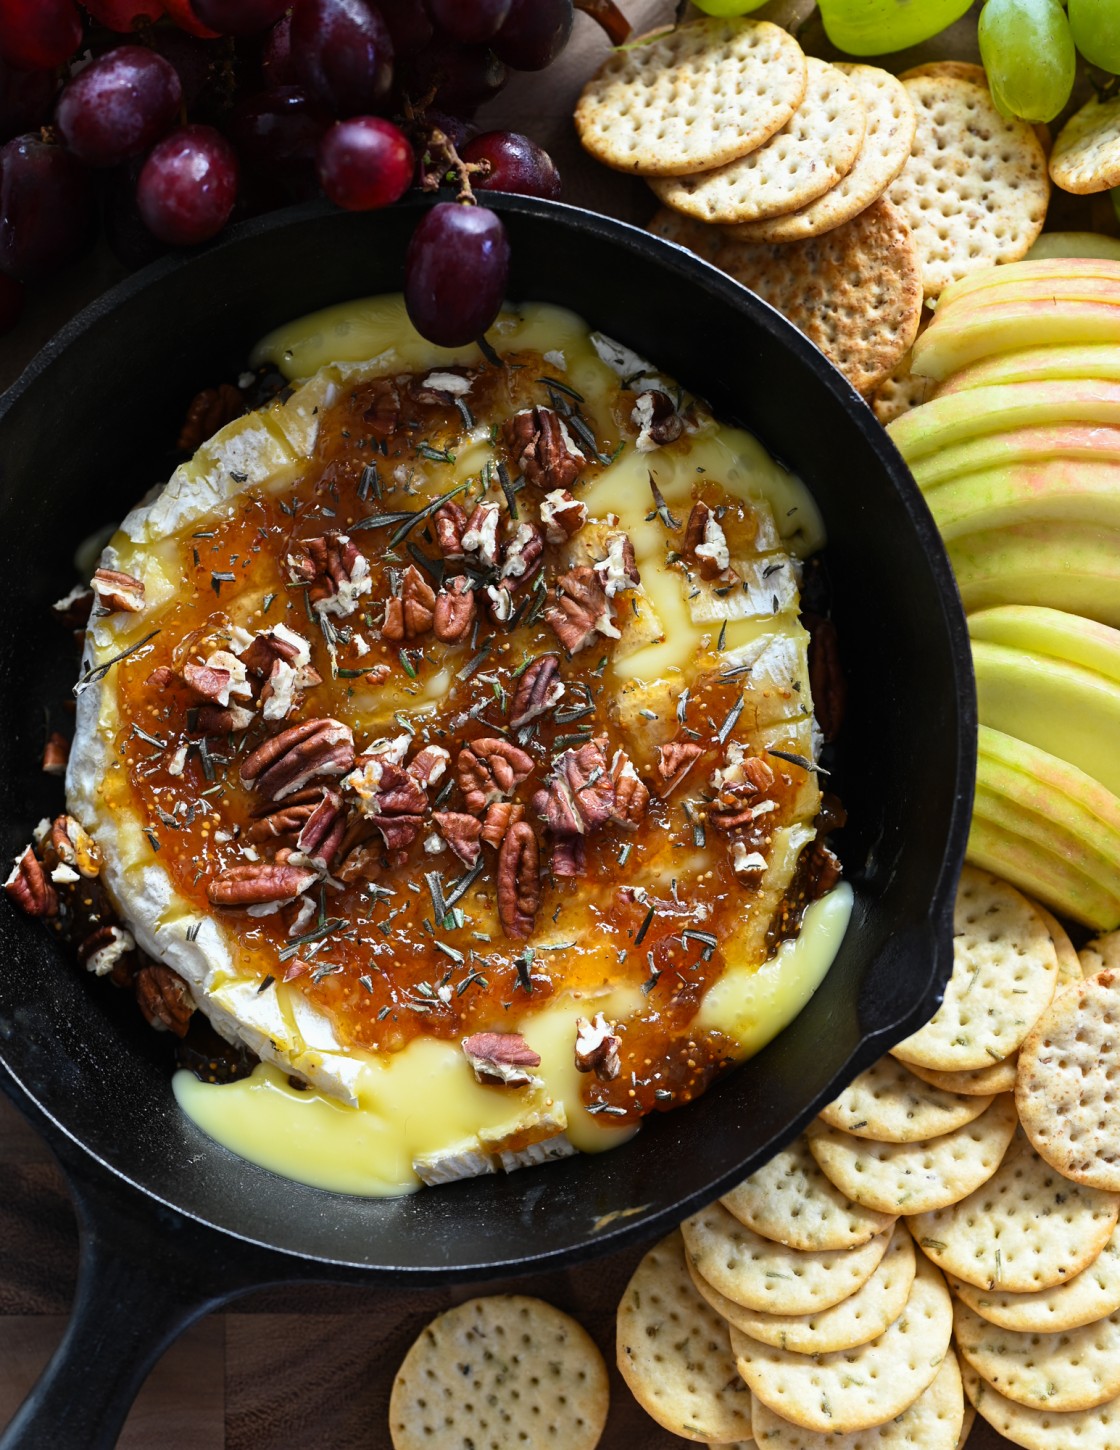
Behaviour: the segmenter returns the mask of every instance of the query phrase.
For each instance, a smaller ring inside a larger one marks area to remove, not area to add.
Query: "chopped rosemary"
[[[376,463],[368,463],[363,468],[357,491],[358,497],[363,501],[367,501],[371,495],[380,501],[381,495],[381,483]]]
[[[161,631],[157,627],[135,644],[113,656],[102,664],[92,667],[81,675],[72,690],[76,698],[90,685],[101,680],[113,665],[122,661],[138,651]]]
[[[650,903],[646,916],[642,923],[634,940],[634,946],[640,946],[644,940],[650,926],[655,916],[656,908],[654,903]]]
[[[261,981],[257,989],[257,995],[261,994],[275,983],[275,977],[272,973],[268,973]]]
[[[339,928],[346,925],[345,918],[326,918],[323,923],[310,932],[294,939],[278,952],[278,960],[285,961],[297,955],[303,947],[324,938]]]
[[[672,514],[665,499],[651,471],[649,475],[649,483],[654,503],[655,511],[666,528],[676,530],[681,528],[681,521]]]
[[[418,455],[430,461],[451,464],[455,462],[455,455],[446,449],[442,450],[437,449],[425,441],[421,441],[416,448]]]
[[[497,470],[499,482],[504,495],[511,519],[517,520],[519,516],[514,489],[509,474],[504,462],[498,461]]]
[[[676,716],[678,723],[683,724],[685,723],[690,696],[690,691],[689,687],[685,687],[682,691],[678,699],[676,711]]]
[[[717,732],[717,742],[722,745],[727,741],[744,708],[745,702],[745,697],[741,695],[735,705],[731,708]]]
[[[767,754],[783,760],[808,772],[826,776],[830,773],[819,765],[815,764],[803,755],[772,748],[767,748]]]

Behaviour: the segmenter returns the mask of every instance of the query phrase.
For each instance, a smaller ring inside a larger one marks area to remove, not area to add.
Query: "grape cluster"
[[[1061,112],[1069,101],[1076,75],[1078,51],[1087,62],[1115,75],[1120,73],[1120,0],[1068,0],[1068,14],[1060,0],[986,0],[979,22],[980,49],[994,100],[1002,112],[1033,122],[1049,122]]]
[[[618,44],[630,28],[613,0],[80,0],[0,0],[0,333],[14,323],[22,306],[23,286],[49,276],[89,246],[101,220],[109,245],[125,266],[143,265],[170,247],[195,246],[216,236],[228,222],[320,194],[347,210],[390,206],[411,186],[454,189],[423,217],[407,253],[405,283],[409,314],[421,334],[454,347],[479,337],[493,321],[505,293],[510,251],[502,221],[476,196],[490,188],[555,199],[561,179],[550,157],[529,138],[509,131],[478,134],[471,118],[502,88],[510,70],[541,71],[565,48],[577,8],[591,14]]]

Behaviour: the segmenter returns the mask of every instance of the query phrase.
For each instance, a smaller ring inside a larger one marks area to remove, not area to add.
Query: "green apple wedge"
[[[1032,466],[1050,460],[1120,462],[1120,428],[1095,427],[1090,425],[1064,424],[1013,429],[1005,433],[977,438],[926,456],[911,463],[912,473],[923,491],[968,474],[1024,464]]]
[[[971,307],[949,312],[944,318],[939,313],[934,322],[913,344],[911,373],[939,381],[987,356],[1041,346],[1120,343],[1120,287],[1112,300],[1038,299],[1017,300],[1013,297],[981,307]]]
[[[1089,524],[1044,520],[959,535],[946,545],[966,612],[1015,603],[1040,605],[1084,615],[1120,627],[1120,530]]]
[[[1008,881],[1061,915],[1076,919],[1099,931],[1112,930],[1120,921],[1120,897],[1114,897],[1097,886],[1056,852],[1046,850],[1036,843],[988,819],[981,813],[984,804],[980,801],[980,808],[974,807],[966,854],[970,862]]]
[[[938,387],[937,396],[941,397],[975,387],[1053,379],[1093,379],[1120,381],[1120,346],[1099,343],[1077,346],[1039,347],[987,357],[949,376]]]
[[[968,618],[970,639],[1022,650],[1092,670],[1120,686],[1120,631],[1091,619],[1059,610],[1023,605],[1013,605],[976,612]]]
[[[1089,381],[1052,381],[1008,384],[967,391],[932,400],[895,419],[886,430],[910,465],[930,455],[974,439],[1027,427],[1066,424],[1097,424],[1112,428],[1120,426],[1120,384]]]
[[[1024,741],[1073,765],[1115,794],[1120,794],[1120,754],[1115,747],[1120,735],[1120,685],[1093,669],[978,639],[972,645],[978,697],[980,723]]]
[[[1033,243],[1024,260],[1029,261],[1081,258],[1106,259],[1120,262],[1120,239],[1098,233],[1079,231],[1045,232]]]
[[[939,529],[947,542],[966,534],[1039,521],[1097,524],[1120,532],[1120,461],[1072,460],[1061,458],[968,474],[922,490]]]
[[[1056,284],[1081,277],[1120,278],[1120,265],[1110,264],[1109,259],[1076,255],[1063,255],[1057,258],[1025,260],[977,270],[954,282],[944,289],[938,298],[936,310],[938,316],[962,300],[997,294],[1004,288],[1028,280],[1043,284]]]

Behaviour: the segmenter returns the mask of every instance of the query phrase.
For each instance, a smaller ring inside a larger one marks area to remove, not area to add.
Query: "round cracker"
[[[1029,123],[1000,115],[987,89],[961,78],[926,74],[904,82],[918,115],[911,159],[887,191],[890,199],[906,213],[915,235],[927,296],[937,296],[950,282],[977,270],[1025,256],[1045,222],[1049,193],[1045,152]]]
[[[421,1333],[408,1352],[392,1385],[388,1421],[394,1450],[458,1450],[469,1441],[480,1450],[501,1450],[514,1444],[547,1444],[566,1450],[593,1450],[605,1426],[609,1399],[608,1373],[598,1348],[578,1323],[543,1300],[519,1295],[499,1295],[467,1301],[438,1316]]]
[[[929,1023],[891,1049],[904,1063],[946,1071],[977,1069],[1006,1058],[1017,1048],[1053,998],[1057,977],[1057,955],[1046,926],[1027,898],[1009,884],[976,867],[966,866],[960,878],[954,914],[954,966],[942,1003]]]
[[[919,64],[899,73],[898,78],[903,82],[918,76],[939,76],[967,80],[984,88],[988,88],[987,74],[983,66],[975,63],[952,60],[942,60]]]
[[[969,1440],[976,1418],[976,1411],[974,1406],[966,1400],[963,1423],[957,1445],[956,1450],[964,1450]]]
[[[910,1218],[909,1225],[920,1247],[944,1272],[983,1288],[1015,1293],[1030,1293],[1066,1282],[1094,1261],[1112,1234],[1120,1208],[1120,1197],[1067,1181],[1040,1158],[1024,1135],[1019,1131],[993,1178],[958,1204]]]
[[[735,1303],[772,1313],[799,1315],[820,1312],[853,1294],[873,1273],[889,1247],[890,1234],[881,1234],[855,1249],[811,1253],[793,1250],[757,1235],[716,1202],[683,1222],[681,1226],[687,1252],[696,1270],[709,1284]]]
[[[1090,977],[1105,969],[1120,970],[1120,929],[1097,937],[1085,945],[1079,954],[1079,959],[1083,976]]]
[[[896,1216],[862,1208],[837,1190],[819,1167],[803,1136],[777,1155],[743,1183],[721,1197],[721,1204],[745,1225],[761,1236],[802,1251],[834,1250],[855,1247],[890,1229]]]
[[[806,205],[832,187],[850,170],[862,145],[866,128],[866,113],[856,85],[839,69],[813,57],[807,57],[807,84],[804,97],[786,125],[759,148],[725,166],[694,175],[650,180],[650,187],[664,205],[708,223],[731,223],[770,217]]]
[[[991,1325],[958,1299],[954,1307],[954,1330],[959,1353],[987,1383],[1009,1399],[1032,1408],[1067,1412],[1092,1408],[1120,1396],[1120,1316],[1114,1315],[1077,1329],[1049,1334],[1021,1333]]]
[[[1120,1230],[1115,1229],[1095,1260],[1065,1283],[1033,1292],[1016,1294],[981,1288],[954,1278],[949,1279],[951,1291],[979,1316],[994,1325],[1019,1332],[1049,1334],[1082,1327],[1120,1311]]]
[[[949,1293],[939,1272],[924,1260],[920,1261],[907,1305],[900,1316],[879,1338],[853,1349],[814,1356],[802,1355],[759,1343],[734,1328],[729,1332],[738,1370],[757,1399],[790,1423],[821,1432],[851,1433],[883,1424],[901,1414],[932,1383],[949,1348],[952,1329],[952,1308]]]
[[[702,18],[657,34],[642,43],[613,51],[584,88],[573,115],[582,145],[599,160],[619,170],[644,175],[687,175],[721,166],[755,150],[785,125],[804,96],[807,80],[805,56],[791,34],[768,22],[731,18]]]
[[[1120,1192],[1120,1101],[1114,1084],[1120,1069],[1120,974],[1107,970],[1061,988],[1020,1049],[1016,1099],[1023,1128],[1038,1153],[1068,1179],[1111,1192]]]
[[[884,427],[913,408],[922,405],[932,397],[937,387],[936,381],[911,373],[912,348],[899,363],[891,374],[878,385],[871,397],[871,405],[877,419]]]
[[[923,1067],[916,1064],[907,1064],[911,1072],[931,1085],[956,1094],[966,1095],[973,1094],[991,1097],[1003,1093],[1013,1092],[1016,1083],[1018,1054],[1017,1050],[1007,1058],[983,1068],[957,1072],[944,1072]]]
[[[1049,911],[1036,901],[1031,902],[1048,930],[1055,948],[1058,964],[1058,985],[1081,980],[1083,974],[1080,960],[1071,940],[1059,921]]]
[[[853,165],[837,185],[806,206],[786,214],[733,227],[730,234],[737,240],[771,243],[789,243],[820,236],[854,219],[884,193],[909,160],[916,123],[914,109],[904,86],[891,73],[874,66],[848,62],[836,64],[854,83],[867,116],[864,141]]]
[[[820,1117],[826,1124],[857,1137],[895,1143],[916,1142],[954,1131],[979,1117],[991,1105],[992,1097],[946,1093],[912,1074],[899,1060],[887,1055],[861,1074],[831,1103],[821,1110]]]
[[[802,1353],[815,1354],[854,1347],[881,1335],[905,1308],[917,1267],[912,1237],[902,1225],[895,1226],[886,1254],[869,1279],[847,1299],[817,1314],[795,1316],[753,1311],[735,1303],[708,1284],[690,1263],[690,1271],[696,1288],[730,1326],[738,1329],[758,1341]]]
[[[1093,98],[1070,118],[1056,137],[1050,159],[1050,175],[1055,184],[1067,192],[1086,194],[1107,190],[1120,184],[1120,95],[1104,101]]]
[[[816,1432],[789,1423],[756,1399],[753,1405],[753,1425],[757,1444],[769,1450],[955,1450],[964,1442],[961,1438],[966,1418],[961,1374],[956,1357],[951,1351],[945,1355],[931,1384],[897,1417],[883,1425],[847,1434],[833,1433],[823,1437]]]
[[[686,1266],[684,1247],[680,1233],[676,1231],[647,1252],[634,1272],[622,1296],[617,1313],[617,1359],[620,1372],[638,1402],[661,1426],[682,1437],[694,1441],[731,1441],[750,1436],[751,1404],[749,1392],[737,1376],[726,1324],[695,1289]]]
[[[1092,1409],[1072,1412],[1033,1409],[1016,1404],[986,1383],[965,1361],[961,1366],[962,1379],[966,1393],[980,1415],[1002,1435],[1025,1450],[1064,1450],[1068,1446],[1079,1450],[1116,1450],[1120,1443],[1120,1399]]]
[[[1000,1095],[979,1118],[950,1133],[916,1143],[884,1143],[853,1137],[818,1121],[808,1131],[810,1147],[823,1170],[842,1192],[871,1208],[910,1215],[928,1212],[960,1201],[991,1177],[996,1171],[1016,1130],[1015,1108],[1010,1095]]]

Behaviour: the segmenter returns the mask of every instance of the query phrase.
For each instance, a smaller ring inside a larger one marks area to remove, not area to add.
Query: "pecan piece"
[[[433,818],[438,830],[457,857],[469,868],[473,868],[479,859],[482,825],[474,816],[459,812],[434,812]]]
[[[534,831],[527,821],[522,820],[510,828],[502,840],[497,863],[497,901],[499,918],[506,935],[513,940],[525,940],[531,934],[541,899],[539,847]]]
[[[462,1040],[462,1048],[479,1082],[517,1087],[530,1085],[535,1079],[526,1069],[539,1066],[542,1060],[519,1033],[480,1032]]]
[[[597,637],[621,638],[620,632],[613,623],[613,609],[599,577],[591,566],[580,566],[558,578],[556,589],[556,602],[545,611],[544,618],[570,657],[594,642]]]
[[[199,707],[190,717],[193,723],[190,728],[192,734],[211,735],[218,735],[243,732],[252,724],[255,716],[253,711],[240,706],[233,705],[224,708],[220,706],[208,704]]]
[[[397,385],[390,379],[378,379],[366,385],[362,391],[363,399],[369,399],[363,411],[363,419],[370,427],[370,432],[380,441],[384,441],[396,431],[400,423],[401,401]]]
[[[54,819],[43,845],[43,863],[48,871],[52,871],[60,864],[75,870],[83,877],[89,880],[97,878],[102,870],[102,857],[95,841],[73,815],[63,814]]]
[[[518,729],[545,714],[556,705],[565,693],[565,684],[559,677],[559,657],[548,653],[533,661],[519,678],[510,709],[510,728]]]
[[[217,431],[247,411],[244,396],[238,388],[227,382],[216,387],[204,389],[195,395],[188,407],[178,438],[177,447],[183,453],[192,454]]]
[[[588,460],[572,439],[559,414],[549,408],[537,406],[517,413],[502,425],[502,436],[513,464],[531,484],[548,490],[569,488],[576,480]]]
[[[86,970],[97,976],[111,975],[119,982],[122,976],[130,982],[136,975],[136,944],[132,934],[126,929],[116,924],[104,924],[92,932],[79,944],[77,951],[79,960]],[[135,959],[129,963],[128,958]]]
[[[492,802],[508,796],[533,772],[533,760],[528,754],[511,743],[498,737],[481,737],[460,750],[456,764],[456,772],[458,783],[465,796],[468,811],[478,814]]]
[[[308,598],[313,610],[322,615],[349,616],[358,608],[360,597],[370,592],[372,585],[368,561],[347,535],[330,530],[323,536],[301,541],[296,552],[288,556],[287,563],[293,583],[305,582],[308,586]]]
[[[324,796],[324,787],[312,786],[287,797],[281,805],[270,802],[253,811],[254,821],[247,831],[245,838],[249,843],[279,846],[295,846],[299,836]]]
[[[42,864],[35,855],[32,847],[28,846],[20,857],[16,858],[14,867],[4,884],[4,889],[12,901],[28,915],[35,917],[52,917],[58,915],[59,905],[57,893],[45,873]]]
[[[586,849],[584,837],[574,835],[554,835],[550,865],[551,874],[558,879],[576,879],[583,876],[586,870]]]
[[[428,790],[438,784],[445,774],[450,762],[450,753],[442,746],[426,745],[412,759],[406,767],[408,775],[424,789]]]
[[[632,414],[632,423],[639,430],[635,446],[639,452],[647,452],[679,438],[683,430],[683,421],[676,411],[672,399],[661,389],[649,389],[638,395]]]
[[[64,776],[69,757],[69,743],[65,736],[56,731],[50,734],[44,748],[41,767],[43,772],[51,775]]]
[[[285,902],[294,900],[318,880],[318,872],[284,862],[245,862],[229,867],[207,883],[207,897],[214,906],[234,908]]]
[[[810,685],[815,714],[825,741],[832,741],[838,733],[845,713],[847,692],[846,681],[840,664],[837,631],[832,620],[820,615],[806,614],[802,620],[809,633],[808,662]]]
[[[540,518],[546,541],[552,544],[563,544],[573,537],[585,524],[587,517],[587,506],[575,497],[566,489],[557,489],[547,493],[540,505]]]
[[[488,805],[481,829],[481,841],[497,850],[510,827],[525,819],[525,808],[520,803],[496,801]]]
[[[599,737],[574,749],[563,751],[554,761],[541,814],[556,836],[589,835],[612,818],[615,804],[614,784],[605,759],[606,737]]]
[[[59,623],[69,628],[80,631],[85,627],[89,620],[95,597],[92,589],[77,585],[67,595],[52,604],[52,612]]]
[[[347,813],[340,796],[332,790],[323,789],[318,803],[313,809],[299,832],[296,842],[297,849],[311,860],[325,868],[329,867],[340,846],[346,831]]]
[[[776,809],[775,801],[757,799],[774,784],[775,774],[773,768],[762,757],[748,756],[741,742],[730,741],[727,762],[712,773],[711,784],[717,793],[708,817],[716,828],[728,834],[750,826],[756,818]]]
[[[453,562],[463,561],[466,553],[463,542],[463,536],[468,524],[467,516],[462,507],[452,500],[441,506],[433,516],[437,544],[444,559]]]
[[[730,568],[730,554],[725,534],[718,520],[708,504],[700,500],[692,506],[685,528],[685,536],[681,552],[684,557],[694,562],[702,579],[709,581],[728,575]]]
[[[663,797],[668,796],[680,783],[696,761],[703,754],[703,748],[698,744],[692,742],[674,741],[657,747],[658,762],[657,769],[661,782],[660,793]]]
[[[540,570],[543,560],[543,538],[537,526],[530,522],[520,522],[503,544],[502,561],[499,578],[511,592],[515,592],[531,581]]]
[[[185,684],[204,701],[224,707],[228,706],[233,673],[228,668],[214,667],[208,664],[199,665],[189,661],[182,669],[182,678]]]
[[[433,616],[433,627],[436,638],[445,643],[456,643],[466,638],[474,624],[476,616],[476,604],[471,582],[466,576],[455,576],[445,581],[435,600]]]
[[[92,577],[91,586],[100,606],[106,611],[140,612],[144,607],[145,586],[142,581],[129,574],[105,568],[98,568]]]
[[[609,1023],[600,1011],[592,1021],[582,1017],[576,1018],[575,1065],[577,1070],[584,1073],[594,1071],[600,1081],[609,1081],[618,1077],[621,1071],[619,1049],[622,1041],[614,1029],[614,1024]]]
[[[244,760],[240,771],[241,779],[270,800],[281,800],[300,790],[319,775],[341,775],[350,770],[354,763],[353,736],[348,726],[329,717],[304,721],[285,730],[265,741]]]
[[[499,552],[497,532],[501,512],[500,505],[495,502],[484,501],[476,505],[462,533],[462,547],[465,553],[477,553],[481,564],[488,569],[497,563]]]
[[[634,830],[646,816],[651,795],[624,750],[617,749],[611,763],[611,777],[614,793],[614,799],[610,818],[611,822],[627,830]]]
[[[428,581],[415,565],[409,565],[402,578],[400,596],[391,598],[386,603],[385,616],[381,631],[383,637],[395,641],[415,639],[426,633],[433,625],[436,595]]]
[[[143,1015],[150,1026],[158,1030],[167,1030],[179,1037],[185,1037],[195,1005],[188,984],[172,970],[160,963],[149,962],[137,972],[134,981],[137,1002]]]
[[[414,376],[408,381],[408,394],[416,401],[425,405],[445,405],[457,398],[464,397],[470,392],[474,378],[473,374],[460,372],[449,369],[437,369],[422,378]]]
[[[607,554],[605,558],[595,563],[593,567],[602,584],[608,599],[613,598],[619,593],[629,590],[640,584],[640,577],[632,544],[626,532],[611,532],[606,538]]]

